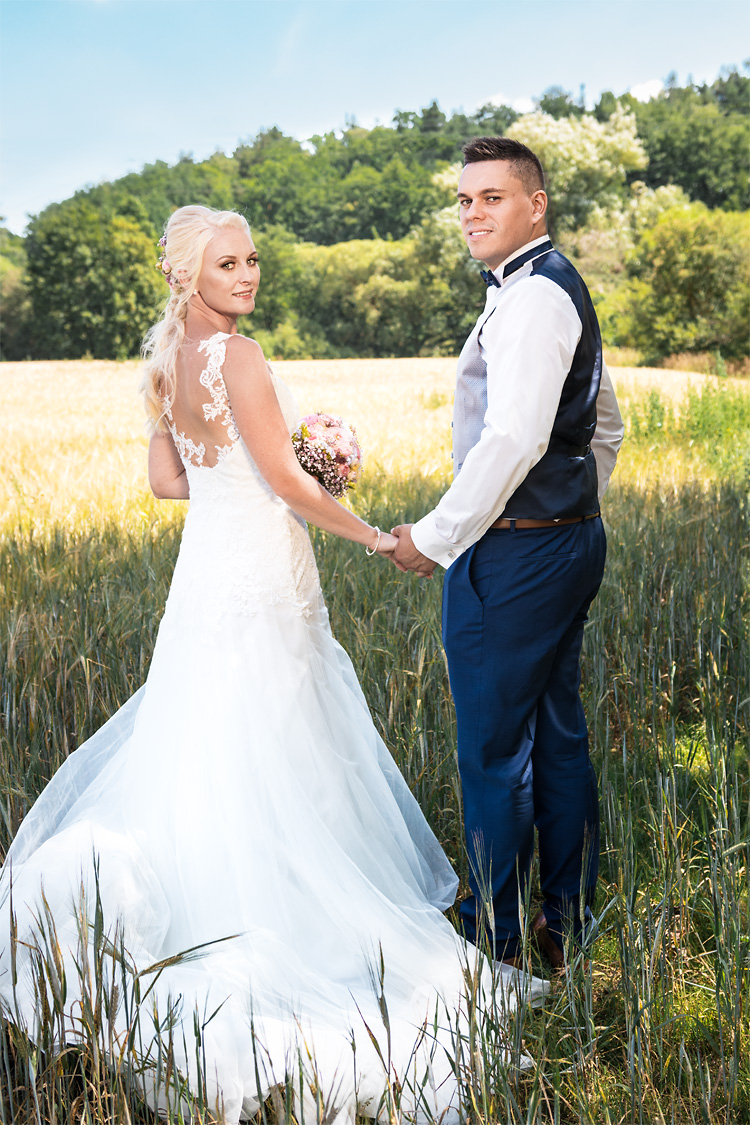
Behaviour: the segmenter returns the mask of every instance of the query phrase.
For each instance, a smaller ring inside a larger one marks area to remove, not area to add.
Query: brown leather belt
[[[500,518],[489,526],[493,529],[526,529],[556,527],[582,522],[599,517],[600,511],[583,517],[572,517],[548,520],[518,519]]]

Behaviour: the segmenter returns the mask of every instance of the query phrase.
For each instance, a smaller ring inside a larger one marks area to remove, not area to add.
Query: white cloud
[[[652,79],[634,86],[628,91],[632,96],[641,102],[645,102],[657,96],[663,88],[664,84],[660,79]]]
[[[520,114],[532,112],[534,109],[534,104],[531,98],[523,96],[512,99],[505,94],[501,92],[489,97],[489,104],[497,106],[511,106],[514,110]]]

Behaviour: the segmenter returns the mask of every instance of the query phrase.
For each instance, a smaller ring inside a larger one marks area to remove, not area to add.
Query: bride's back
[[[195,466],[210,468],[218,464],[231,450],[239,437],[232,414],[222,372],[226,351],[227,333],[217,332],[211,337],[201,340],[186,340],[180,349],[176,362],[173,396],[165,401],[167,422],[181,457]]]

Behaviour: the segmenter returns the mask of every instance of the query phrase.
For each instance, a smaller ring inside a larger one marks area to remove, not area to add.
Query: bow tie
[[[500,287],[500,283],[495,276],[490,270],[481,270],[480,273],[487,287],[493,286]]]

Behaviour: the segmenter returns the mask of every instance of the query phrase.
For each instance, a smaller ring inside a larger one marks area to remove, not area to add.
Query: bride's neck
[[[188,339],[199,339],[217,332],[224,332],[230,334],[237,334],[236,318],[220,313],[206,305],[199,294],[191,298],[185,322],[185,333]]]

